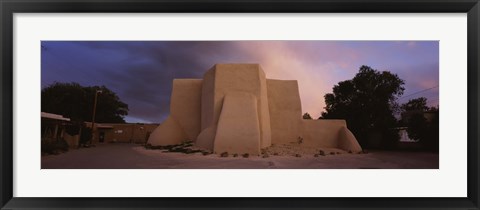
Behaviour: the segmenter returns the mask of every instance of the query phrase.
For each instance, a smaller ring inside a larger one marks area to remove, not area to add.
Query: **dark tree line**
[[[412,99],[402,105],[402,118],[400,122],[401,126],[406,126],[409,138],[419,141],[424,148],[434,151],[438,151],[439,147],[439,109],[435,107],[427,107],[427,99],[423,97]]]
[[[42,89],[41,96],[41,108],[42,112],[46,112],[63,115],[65,117],[72,119],[72,121],[91,121],[92,119],[95,94],[98,90],[102,92],[98,96],[96,111],[95,122],[104,123],[121,123],[125,122],[123,118],[128,114],[128,105],[120,100],[116,93],[115,93],[104,86],[98,86],[84,87],[76,83],[55,83]]]
[[[322,113],[321,118],[328,119],[345,119],[348,127],[355,135],[362,147],[368,148],[374,146],[371,139],[381,137],[380,146],[387,148],[393,147],[399,137],[397,131],[391,128],[396,127],[397,121],[394,114],[398,107],[396,99],[403,94],[404,88],[404,81],[395,74],[385,71],[378,71],[368,66],[361,66],[358,72],[353,79],[340,82],[333,87],[333,93],[329,93],[324,96],[326,105],[326,111]]]
[[[356,137],[363,148],[383,148],[390,149],[395,147],[399,139],[398,131],[396,127],[401,126],[402,121],[397,120],[394,114],[401,113],[411,113],[412,110],[416,110],[410,119],[408,125],[408,131],[410,138],[416,139],[431,147],[435,148],[435,141],[438,149],[438,108],[436,113],[429,122],[424,116],[424,111],[434,110],[426,105],[426,98],[420,98],[411,100],[407,103],[400,106],[397,102],[398,98],[403,95],[405,82],[395,74],[388,71],[379,71],[367,66],[361,66],[357,74],[350,80],[342,81],[333,87],[333,92],[325,95],[325,112],[322,112],[321,119],[345,119],[348,127]]]
[[[41,94],[41,111],[51,113],[58,114],[71,119],[71,124],[66,127],[66,132],[71,136],[80,134],[80,144],[83,145],[90,141],[92,134],[92,130],[85,126],[84,122],[92,122],[95,95],[98,90],[102,92],[98,94],[95,118],[95,122],[102,123],[125,123],[124,118],[128,113],[128,105],[120,100],[116,93],[115,93],[104,86],[96,86],[86,87],[82,86],[77,83],[55,83],[42,89]]]

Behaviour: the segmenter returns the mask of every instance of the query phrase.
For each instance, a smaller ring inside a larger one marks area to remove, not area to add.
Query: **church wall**
[[[272,139],[272,144],[282,144],[292,142],[296,142],[299,136],[301,136],[301,105],[297,81],[293,80],[279,80],[267,79],[268,95],[270,119]]]

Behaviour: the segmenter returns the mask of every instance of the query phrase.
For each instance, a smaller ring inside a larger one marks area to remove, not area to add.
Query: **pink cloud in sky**
[[[359,55],[354,52],[332,42],[315,43],[309,44],[301,42],[303,41],[291,42],[264,41],[266,42],[236,42],[236,48],[242,52],[258,59],[257,62],[261,64],[266,74],[267,78],[287,80],[297,80],[299,85],[299,89],[302,105],[302,113],[309,112],[313,118],[318,118],[325,107],[324,94],[331,92],[333,85],[338,83],[339,76],[346,75],[344,79],[352,78],[357,67],[352,66],[352,61],[358,59]],[[348,69],[353,71],[345,73],[342,69]]]
[[[391,71],[405,81],[405,96],[438,85],[439,77],[439,41],[320,41],[236,41],[230,41],[42,41],[42,87],[57,82],[76,82],[84,86],[99,85],[106,85],[118,94],[131,108],[129,115],[130,122],[160,122],[167,118],[173,78],[202,78],[204,73],[216,63],[261,63],[268,79],[298,80],[303,113],[308,112],[316,119],[325,108],[324,95],[331,92],[334,85],[341,81],[352,79],[361,65],[367,65],[380,71]],[[408,97],[403,97],[400,103],[404,103],[413,98],[427,97],[429,104],[438,104],[439,87]]]
[[[332,87],[342,81],[352,79],[361,65],[368,65],[380,71],[386,70],[399,75],[400,78],[405,80],[405,94],[432,87],[438,84],[438,42],[435,47],[435,42],[399,41],[393,42],[383,41],[361,42],[315,41],[256,41],[252,42],[234,42],[235,49],[241,54],[245,54],[255,59],[251,60],[261,64],[268,78],[298,81],[303,113],[308,112],[315,118],[319,117],[325,106],[324,95],[332,92]],[[426,94],[433,95],[438,95],[438,90],[432,90],[422,95],[414,95],[420,97]],[[434,105],[434,101],[428,103]]]

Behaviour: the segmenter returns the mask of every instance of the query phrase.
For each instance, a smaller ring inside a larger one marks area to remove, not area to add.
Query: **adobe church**
[[[287,144],[302,139],[302,146],[317,148],[337,148],[347,151],[358,152],[362,150],[354,135],[347,129],[345,120],[303,120],[297,80],[279,80],[267,79],[264,72],[259,64],[217,64],[204,74],[203,79],[174,79],[172,91],[169,117],[155,129],[148,139],[148,143],[154,146],[174,145],[187,141],[193,141],[195,146],[218,153],[242,154],[247,153],[254,155],[260,154],[261,150],[274,144]]]

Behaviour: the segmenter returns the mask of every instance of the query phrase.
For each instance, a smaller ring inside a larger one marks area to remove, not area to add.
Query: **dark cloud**
[[[267,74],[275,77],[289,79],[298,79],[303,91],[319,94],[318,100],[323,100],[324,89],[320,89],[316,84],[327,85],[329,89],[340,80],[351,78],[361,65],[369,65],[380,70],[391,70],[396,72],[407,81],[406,93],[420,89],[430,80],[438,82],[438,43],[420,42],[343,42],[296,41],[291,42],[273,41],[246,41],[242,42],[214,41],[43,41],[41,70],[42,88],[55,82],[76,82],[85,86],[104,85],[118,94],[121,100],[128,104],[130,111],[126,121],[162,122],[168,116],[172,83],[173,78],[202,78],[203,74],[216,63],[261,63]],[[302,105],[307,104],[303,107],[317,107],[318,101],[302,98]],[[321,112],[322,105],[316,110],[303,110],[310,112]],[[438,97],[438,91],[430,97]],[[315,89],[303,90],[310,86]]]
[[[128,104],[130,109],[129,116],[151,122],[162,122],[168,114],[172,84],[173,78],[200,78],[212,66],[216,63],[215,58],[226,54],[232,46],[227,42],[216,42],[212,43],[198,42],[136,42],[96,41],[52,42],[42,42],[44,49],[42,55],[42,86],[48,85],[55,81],[70,82],[74,81],[84,85],[104,85],[116,92],[122,100]]]

